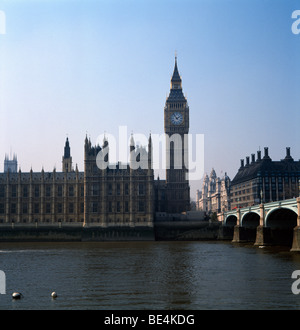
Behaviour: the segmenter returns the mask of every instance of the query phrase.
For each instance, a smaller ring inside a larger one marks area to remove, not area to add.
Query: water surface
[[[291,294],[291,286],[294,280],[290,278],[293,271],[300,268],[300,255],[281,248],[268,248],[260,249],[251,245],[236,245],[228,242],[102,242],[92,243],[0,243],[0,269],[6,273],[6,294],[0,294],[0,309],[124,309],[128,310],[143,309],[172,309],[187,310],[210,309],[298,309],[300,305],[300,295]],[[16,301],[12,300],[11,295],[15,290],[23,293],[23,299]],[[58,298],[54,300],[50,297],[53,291],[57,292]]]

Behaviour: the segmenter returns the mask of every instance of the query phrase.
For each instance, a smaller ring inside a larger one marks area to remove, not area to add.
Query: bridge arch
[[[260,216],[258,213],[249,211],[251,212],[244,213],[241,219],[241,227],[250,228],[257,228],[258,225],[259,227],[260,221]]]
[[[293,230],[297,225],[297,213],[293,209],[286,207],[280,207],[272,210],[267,213],[265,220],[265,227],[270,231],[270,235],[272,244],[277,245],[284,245],[291,246],[293,241]]]
[[[273,229],[287,229],[291,228],[292,229],[297,226],[297,212],[293,208],[283,207],[279,207],[281,208],[276,208],[268,212],[265,219],[265,227],[269,227]]]
[[[237,216],[235,215],[229,215],[228,217],[227,215],[225,222],[225,226],[232,227],[234,227],[237,223]]]

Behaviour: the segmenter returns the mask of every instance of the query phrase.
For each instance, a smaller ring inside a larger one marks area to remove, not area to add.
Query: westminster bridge
[[[233,210],[224,212],[223,219],[223,227],[233,227],[233,242],[254,242],[254,244],[259,246],[268,245],[288,245],[292,247],[290,251],[300,251],[300,197],[296,198],[266,203]]]

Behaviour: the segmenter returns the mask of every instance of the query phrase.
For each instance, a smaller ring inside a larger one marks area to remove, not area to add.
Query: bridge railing
[[[238,216],[238,213],[242,214],[248,212],[254,212],[258,213],[258,212],[263,204],[264,210],[269,210],[273,208],[282,207],[288,207],[292,206],[296,207],[297,205],[297,197],[289,199],[276,201],[274,202],[263,203],[245,207],[241,208],[237,208],[233,210],[227,211],[223,213],[223,223],[225,222],[227,218],[231,215]]]

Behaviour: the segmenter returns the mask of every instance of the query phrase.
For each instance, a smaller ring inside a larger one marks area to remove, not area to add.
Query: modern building
[[[241,165],[237,173],[231,183],[231,208],[244,207],[262,203],[287,199],[299,196],[300,164],[300,160],[296,161],[292,158],[289,147],[286,148],[286,153],[285,158],[279,161],[273,161],[269,155],[268,147],[264,147],[264,156],[261,158],[261,151],[257,151],[257,157],[255,160],[255,154],[251,154],[251,161],[249,156],[246,157],[246,164],[242,158],[241,161]]]
[[[109,141],[104,140],[102,146],[92,146],[90,139],[85,138],[84,147],[84,172],[79,172],[76,164],[74,169],[72,161],[70,143],[67,137],[62,160],[62,171],[58,172],[54,168],[52,172],[31,172],[25,173],[17,170],[17,159],[15,155],[12,161],[5,157],[4,173],[0,173],[0,223],[44,223],[48,224],[63,223],[76,224],[86,226],[97,226],[106,227],[113,226],[146,227],[153,226],[155,212],[181,213],[188,211],[190,206],[189,185],[187,174],[187,167],[184,163],[184,153],[188,151],[184,141],[184,135],[188,133],[189,127],[189,107],[182,91],[182,84],[177,65],[177,58],[175,58],[175,65],[171,81],[171,86],[164,110],[164,124],[166,136],[166,154],[169,165],[166,170],[166,180],[155,180],[152,165],[152,142],[150,134],[147,147],[137,147],[131,136],[130,149],[130,164],[123,164],[119,163],[114,166],[99,167],[97,162],[99,153],[104,155],[103,162],[109,164]]]
[[[197,190],[196,201],[196,206],[197,210],[202,210],[208,214],[215,213],[219,213],[225,211],[230,210],[230,179],[226,172],[223,178],[218,178],[214,169],[212,169],[209,178],[207,174],[204,177],[201,191]]]

